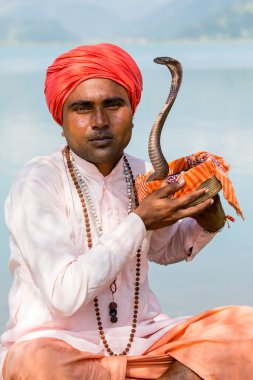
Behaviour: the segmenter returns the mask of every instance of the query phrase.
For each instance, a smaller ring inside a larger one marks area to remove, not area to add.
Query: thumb
[[[175,193],[177,191],[185,186],[185,181],[184,179],[180,179],[180,181],[174,182],[167,185],[159,189],[157,192],[159,191],[159,198],[167,198],[171,195]]]

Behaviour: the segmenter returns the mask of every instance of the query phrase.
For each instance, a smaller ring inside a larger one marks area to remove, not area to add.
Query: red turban
[[[62,112],[64,103],[72,91],[82,82],[91,78],[104,78],[113,80],[125,88],[129,97],[133,114],[141,98],[142,84],[142,75],[137,65],[128,53],[116,45],[105,43],[100,44],[80,46],[69,51],[59,56],[47,70],[45,84],[45,94],[48,107],[55,121],[62,126]]]

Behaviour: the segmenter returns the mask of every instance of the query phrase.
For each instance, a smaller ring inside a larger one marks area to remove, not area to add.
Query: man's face
[[[75,153],[82,158],[96,165],[103,175],[108,175],[113,168],[122,156],[124,149],[128,144],[131,138],[132,130],[132,114],[131,105],[126,90],[122,86],[111,80],[102,78],[93,78],[85,81],[78,85],[76,89],[72,92],[65,102],[63,108],[63,131],[68,144]]]

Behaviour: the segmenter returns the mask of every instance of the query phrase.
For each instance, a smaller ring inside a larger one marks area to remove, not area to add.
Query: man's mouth
[[[100,141],[112,139],[112,137],[110,136],[98,136],[96,137],[90,138],[89,141]]]
[[[101,146],[105,145],[111,141],[113,139],[112,136],[106,135],[103,135],[99,136],[95,136],[90,138],[89,141],[90,142],[93,144]]]

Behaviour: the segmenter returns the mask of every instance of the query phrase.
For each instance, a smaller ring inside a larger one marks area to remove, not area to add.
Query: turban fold
[[[95,78],[103,78],[110,79],[121,85],[126,89],[131,104],[133,115],[141,98],[142,84],[142,75],[137,65],[130,55],[118,46],[106,43],[99,43],[101,44],[80,46],[60,55],[47,70],[44,90],[48,107],[54,119],[58,124],[62,125],[62,112],[64,103],[72,91],[82,82],[88,79]]]

